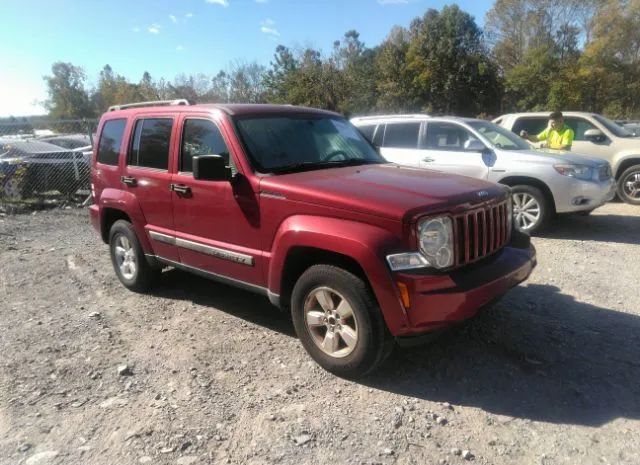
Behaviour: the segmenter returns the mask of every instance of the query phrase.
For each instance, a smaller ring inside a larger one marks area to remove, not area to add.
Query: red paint
[[[92,223],[98,231],[104,222],[106,208],[122,211],[131,219],[145,252],[264,288],[274,294],[281,293],[283,268],[289,253],[296,247],[311,247],[349,256],[359,264],[368,278],[391,333],[398,336],[417,334],[468,318],[484,305],[526,278],[535,264],[535,250],[505,247],[486,263],[490,273],[481,273],[486,279],[475,280],[472,288],[460,287],[455,280],[465,275],[465,266],[449,274],[391,273],[385,259],[386,254],[416,250],[416,221],[425,215],[444,214],[455,215],[503,200],[506,195],[500,186],[480,180],[430,171],[384,165],[337,168],[263,177],[253,171],[231,121],[232,115],[241,114],[325,112],[295,107],[263,105],[195,105],[122,110],[105,113],[98,128],[99,137],[105,120],[123,118],[128,120],[118,166],[101,165],[94,159],[92,179],[95,193],[95,205],[89,210]],[[232,182],[199,181],[177,171],[183,120],[188,116],[211,119],[219,126],[239,174]],[[126,166],[126,157],[135,119],[142,116],[171,116],[174,120],[168,171],[158,171]],[[201,244],[252,256],[255,264],[250,266],[150,239],[150,230]],[[405,310],[401,303],[396,281],[406,283],[411,299],[411,309]],[[186,185],[192,192],[186,196],[169,190],[170,183]],[[136,178],[136,186],[124,185],[119,179],[123,175]],[[479,203],[477,193],[482,189],[489,194]],[[482,269],[484,260],[471,266]]]

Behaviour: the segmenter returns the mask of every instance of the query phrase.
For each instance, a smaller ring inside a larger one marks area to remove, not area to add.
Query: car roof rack
[[[176,99],[172,100],[163,100],[153,101],[141,102],[126,104],[114,105],[109,107],[107,111],[114,111],[132,108],[150,107],[157,106],[169,106],[190,105],[189,101],[185,99]]]

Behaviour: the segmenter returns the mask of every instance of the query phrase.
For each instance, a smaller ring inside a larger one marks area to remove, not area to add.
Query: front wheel
[[[369,288],[362,279],[343,269],[329,265],[314,265],[304,272],[293,289],[291,306],[293,323],[297,334],[303,346],[310,355],[320,366],[337,375],[352,378],[362,376],[374,370],[390,353],[394,345],[393,340],[387,329],[376,301]]]
[[[620,199],[629,204],[636,205],[640,205],[640,165],[635,165],[625,170],[620,177],[618,181],[617,192]]]
[[[513,212],[514,224],[520,231],[532,234],[541,230],[548,220],[551,215],[552,208],[547,199],[541,190],[535,187],[527,185],[518,185],[512,187]]]

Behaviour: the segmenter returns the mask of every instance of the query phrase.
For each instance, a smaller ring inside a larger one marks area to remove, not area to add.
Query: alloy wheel
[[[311,291],[305,300],[304,311],[306,326],[315,344],[326,354],[332,357],[339,358],[345,357],[352,353],[358,343],[358,326],[355,314],[349,302],[340,293],[328,287],[320,287]]]
[[[116,238],[114,251],[117,264],[120,272],[125,279],[131,280],[135,277],[137,270],[137,266],[136,253],[129,239],[123,235],[118,235]]]
[[[624,179],[622,184],[625,194],[630,198],[634,200],[640,200],[640,172],[636,171],[637,172],[632,172]]]
[[[541,207],[539,202],[535,197],[528,193],[524,192],[519,192],[512,195],[513,201],[513,213],[517,227],[522,231],[527,231],[534,228],[536,224],[540,221],[541,215]]]

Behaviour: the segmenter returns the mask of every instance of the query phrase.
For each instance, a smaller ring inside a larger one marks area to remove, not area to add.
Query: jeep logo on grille
[[[480,191],[477,193],[478,197],[482,199],[488,197],[489,195],[489,193],[488,192],[483,190],[484,191]]]

